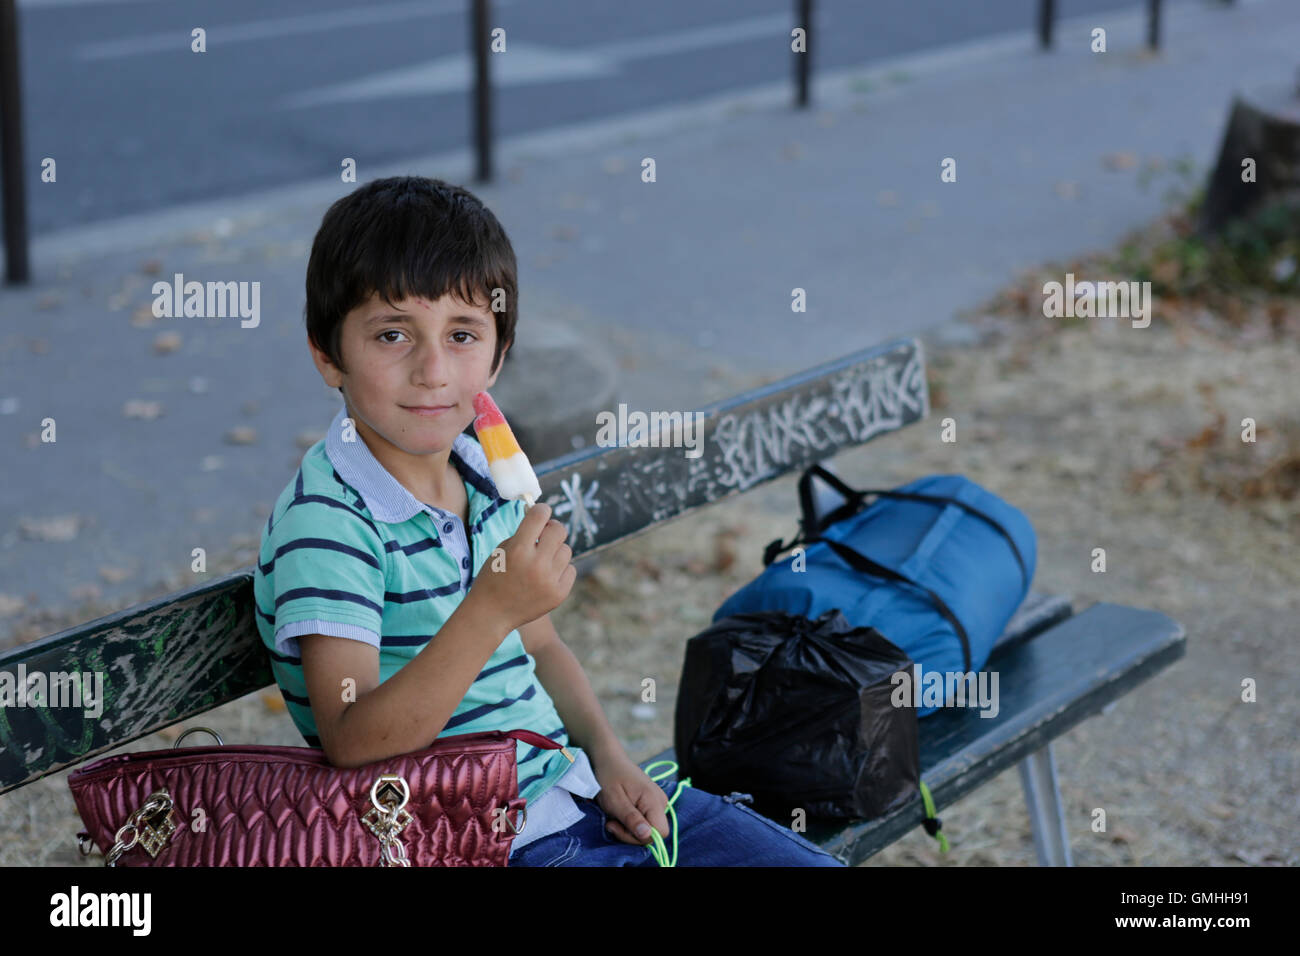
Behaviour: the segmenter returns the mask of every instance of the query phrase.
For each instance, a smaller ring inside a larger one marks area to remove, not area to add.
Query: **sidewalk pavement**
[[[489,204],[509,232],[520,261],[521,316],[517,352],[498,385],[503,407],[527,429],[543,396],[552,415],[593,393],[636,409],[688,410],[892,337],[922,334],[931,347],[969,345],[974,338],[951,318],[994,292],[1021,268],[1105,246],[1161,211],[1171,162],[1190,158],[1202,180],[1217,153],[1233,91],[1293,79],[1300,47],[1300,4],[1260,0],[1225,7],[1195,0],[1166,4],[1162,53],[1146,55],[1140,12],[1062,21],[1054,52],[1040,53],[1030,32],[817,77],[811,111],[793,111],[789,82],[712,100],[499,143],[499,183],[477,188],[468,150],[358,173],[360,181],[410,172],[465,183]],[[0,293],[0,440],[5,462],[0,491],[0,648],[27,615],[92,600],[112,608],[213,577],[215,569],[252,564],[265,516],[309,443],[320,437],[338,404],[307,356],[302,320],[303,282],[310,241],[328,204],[354,186],[316,183],[43,237],[33,244],[34,283]],[[260,324],[242,329],[238,319],[152,319],[152,284],[179,272],[189,281],[260,281]],[[1106,27],[1108,53],[1090,52],[1091,30]],[[208,574],[190,570],[195,547],[207,550]],[[945,157],[957,159],[957,182],[939,181]],[[642,158],[655,159],[657,182],[641,182]],[[39,440],[46,417],[57,421],[57,442]],[[790,310],[794,288],[806,290],[807,312]],[[1146,189],[1140,181],[1149,162],[1165,168]]]

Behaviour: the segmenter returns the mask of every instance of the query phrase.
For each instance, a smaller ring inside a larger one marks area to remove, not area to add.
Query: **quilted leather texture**
[[[67,782],[93,842],[106,854],[114,844],[117,831],[154,791],[165,788],[173,798],[176,830],[155,860],[138,844],[118,858],[117,866],[380,866],[381,844],[360,819],[372,807],[370,791],[378,775],[400,773],[411,789],[405,809],[413,817],[399,836],[412,866],[506,866],[514,831],[492,832],[496,807],[507,807],[507,819],[518,824],[526,801],[518,796],[515,737],[554,750],[561,745],[530,730],[454,735],[439,739],[433,747],[356,768],[333,768],[320,750],[309,748],[219,745],[113,755],[72,773]]]

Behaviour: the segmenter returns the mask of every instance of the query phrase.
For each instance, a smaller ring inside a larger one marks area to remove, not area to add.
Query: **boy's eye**
[[[457,344],[467,344],[477,338],[474,334],[465,330],[459,330],[453,333],[453,336],[468,336],[468,339],[456,339]],[[376,338],[389,344],[395,344],[394,340],[390,340],[384,337],[395,334],[400,335],[404,334],[399,330],[393,329],[380,333]]]

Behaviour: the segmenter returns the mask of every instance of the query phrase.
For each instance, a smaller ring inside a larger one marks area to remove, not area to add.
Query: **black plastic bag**
[[[719,621],[688,641],[676,708],[674,740],[680,777],[692,777],[692,785],[712,793],[752,793],[756,810],[773,819],[786,820],[799,807],[811,818],[873,819],[917,797],[919,786],[919,754],[916,709],[891,705],[892,675],[913,668],[909,657],[874,628],[853,628],[837,608],[814,620],[777,611],[738,614]]]

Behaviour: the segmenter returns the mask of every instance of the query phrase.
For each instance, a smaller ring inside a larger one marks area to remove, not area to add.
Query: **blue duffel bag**
[[[800,478],[801,532],[791,542],[773,541],[764,552],[765,571],[726,600],[713,617],[714,622],[747,611],[781,611],[814,619],[837,607],[854,628],[874,627],[927,672],[966,674],[982,669],[996,640],[1029,592],[1036,561],[1036,537],[1028,518],[1020,511],[961,475],[933,475],[892,490],[854,490],[820,465],[812,465]],[[812,480],[819,477],[843,496],[845,503],[819,519],[815,513]],[[778,553],[802,546],[783,561],[774,563]],[[918,718],[933,713],[937,706],[917,707]]]

